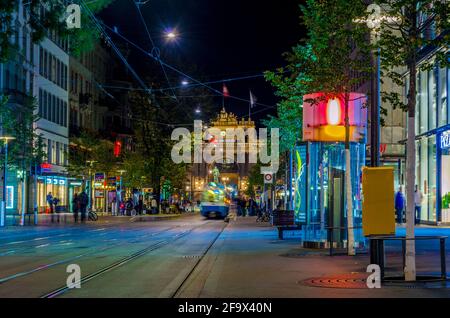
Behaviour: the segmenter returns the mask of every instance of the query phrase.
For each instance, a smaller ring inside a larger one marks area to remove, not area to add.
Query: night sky
[[[156,46],[161,49],[161,58],[168,63],[175,66],[193,77],[211,81],[258,74],[283,65],[282,53],[290,50],[304,35],[304,31],[300,25],[300,0],[150,0],[141,8]],[[132,0],[118,0],[99,15],[107,25],[118,27],[120,33],[145,49],[151,50],[151,45]],[[226,84],[231,95],[249,100],[249,88],[256,95],[259,103],[275,106],[277,99],[273,94],[273,89],[263,78],[235,81]],[[226,98],[226,108],[241,116],[248,115],[248,103]],[[140,76],[144,77],[143,61],[149,59],[134,49],[129,60],[131,65],[135,66]],[[180,35],[176,43],[167,43],[163,35],[164,31],[175,27]],[[252,111],[256,120],[266,117],[270,113],[275,114],[274,108],[262,111],[264,107],[257,105]],[[183,78],[175,73],[169,72],[169,78],[173,85],[178,85]],[[222,83],[212,85],[221,92]],[[217,109],[221,109],[221,98],[217,98]],[[116,36],[114,42],[121,43]],[[169,85],[164,83],[165,88]]]

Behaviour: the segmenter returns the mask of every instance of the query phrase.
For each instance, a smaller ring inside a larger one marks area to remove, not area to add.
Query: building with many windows
[[[433,61],[433,67],[428,70],[420,70],[417,79],[417,99],[415,120],[416,138],[416,183],[423,196],[420,214],[420,220],[424,223],[450,223],[450,145],[448,141],[450,134],[450,114],[448,94],[449,88],[449,67],[443,68]],[[423,62],[433,60],[433,54],[431,53],[423,57]]]

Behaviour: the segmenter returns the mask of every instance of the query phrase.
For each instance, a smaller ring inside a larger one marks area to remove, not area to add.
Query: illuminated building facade
[[[219,172],[219,182],[228,185],[236,186],[238,193],[242,194],[247,190],[248,182],[248,175],[251,169],[254,164],[249,163],[247,150],[245,163],[238,163],[236,157],[236,150],[233,158],[227,158],[225,153],[225,159],[223,163],[215,163],[209,164],[205,162],[199,163],[194,163],[190,175],[190,184],[186,184],[186,192],[191,192],[193,200],[201,200],[201,192],[206,184],[214,180],[214,173],[216,167]],[[236,144],[236,139],[230,140],[225,140],[226,129],[235,129],[240,128],[244,130],[251,128],[255,128],[255,123],[250,119],[238,119],[236,115],[227,112],[224,107],[214,120],[211,121],[209,126],[204,127],[205,132],[207,128],[214,128],[219,129],[224,140],[223,148],[225,152],[227,142]],[[209,142],[214,142],[214,139],[221,139],[211,136],[211,140],[203,142],[203,147]],[[248,143],[248,136],[246,140]]]

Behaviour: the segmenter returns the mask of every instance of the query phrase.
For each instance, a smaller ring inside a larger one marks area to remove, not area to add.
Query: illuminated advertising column
[[[345,124],[345,103],[344,94],[328,94],[319,92],[305,95],[303,101],[303,143],[296,148],[296,181],[296,190],[294,198],[294,206],[297,222],[304,224],[308,241],[323,242],[327,239],[327,227],[341,228],[345,226],[346,212],[346,192],[345,171],[349,168],[351,172],[352,206],[354,226],[360,226],[362,221],[361,193],[361,170],[365,163],[365,148],[367,117],[366,96],[358,93],[348,93],[349,138],[350,146],[350,167],[346,167],[345,152],[346,129]],[[346,239],[346,232],[336,230],[333,235],[337,243],[343,243]]]

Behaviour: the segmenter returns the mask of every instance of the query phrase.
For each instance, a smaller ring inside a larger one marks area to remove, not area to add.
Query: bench
[[[292,231],[301,230],[301,226],[296,224],[295,225],[294,211],[292,210],[274,210],[272,214],[271,219],[272,226],[277,227],[278,233],[278,238],[283,241],[283,232],[286,231]]]
[[[439,241],[441,274],[440,277],[435,277],[444,281],[447,280],[446,258],[445,243],[447,236],[415,236],[414,238],[410,238],[402,236],[368,236],[370,243],[370,264],[376,264],[380,266],[381,276],[382,282],[385,278],[385,260],[386,256],[385,251],[385,241],[401,241],[402,245],[402,252],[403,268],[405,267],[406,255],[406,241],[430,240],[434,240]]]
[[[284,240],[283,231],[299,231],[302,229],[301,226],[302,225],[297,225],[293,224],[295,225],[280,225],[276,226],[278,231],[278,237],[280,240]]]

